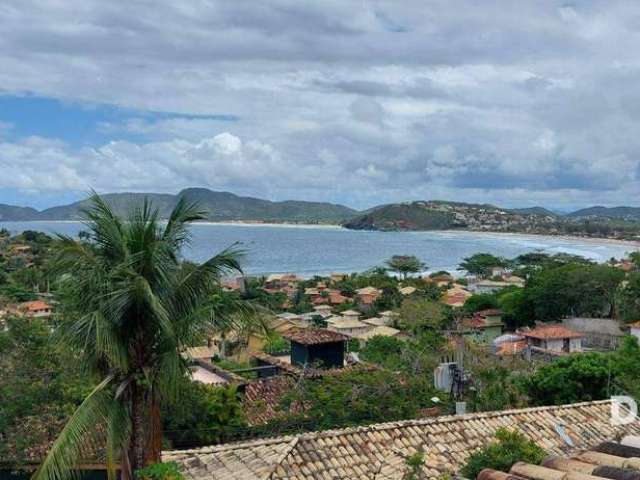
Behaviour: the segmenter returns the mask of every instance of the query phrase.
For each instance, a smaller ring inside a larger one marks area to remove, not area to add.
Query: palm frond
[[[91,444],[99,444],[100,440],[99,436],[100,426],[107,426],[109,420],[116,420],[112,415],[115,404],[109,390],[113,377],[108,376],[88,395],[69,420],[49,451],[45,459],[33,476],[33,480],[62,480],[74,475],[74,469],[77,465],[77,461],[82,457],[84,447]]]
[[[200,220],[206,219],[206,211],[200,208],[199,204],[196,202],[189,203],[184,197],[181,197],[172,211],[169,218],[162,235],[163,240],[169,245],[172,251],[177,252],[187,244],[190,238],[190,233],[188,229],[188,224]]]

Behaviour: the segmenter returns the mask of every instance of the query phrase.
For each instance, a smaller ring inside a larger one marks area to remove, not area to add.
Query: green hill
[[[239,196],[228,192],[217,192],[202,188],[188,188],[175,195],[152,193],[118,193],[101,195],[119,215],[125,213],[131,204],[141,203],[146,196],[159,209],[161,217],[166,218],[179,199],[183,197],[190,201],[198,201],[203,208],[208,211],[208,221],[250,221],[314,223],[340,223],[355,215],[357,211],[341,205],[321,202],[291,201],[275,202],[256,198]],[[81,210],[88,205],[87,199],[66,205],[49,208],[39,212],[33,209],[0,205],[0,220],[12,221],[27,220],[81,220]]]

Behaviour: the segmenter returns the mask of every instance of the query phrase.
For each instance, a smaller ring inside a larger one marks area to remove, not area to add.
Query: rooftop
[[[527,337],[541,339],[545,340],[552,339],[581,338],[585,336],[583,333],[580,333],[560,325],[540,325],[530,330],[523,330],[519,332],[522,336]]]
[[[568,454],[626,434],[639,435],[640,422],[636,420],[628,425],[614,426],[610,424],[610,400],[566,405],[480,413],[396,422],[336,430],[316,432],[181,451],[168,451],[163,453],[163,461],[177,461],[187,480],[201,480],[215,478],[230,480],[272,480],[377,479],[382,480],[401,479],[406,472],[405,458],[423,449],[425,461],[423,472],[426,477],[434,479],[444,474],[457,472],[465,462],[470,453],[488,443],[498,428],[507,427],[520,431],[551,454],[558,455]]]
[[[283,337],[300,344],[309,345],[338,342],[348,340],[348,337],[336,332],[320,328],[293,328],[282,334]]]

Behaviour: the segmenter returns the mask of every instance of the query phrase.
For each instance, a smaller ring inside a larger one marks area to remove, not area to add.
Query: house
[[[502,313],[499,309],[489,309],[476,312],[471,318],[463,319],[463,325],[465,329],[464,335],[473,338],[477,341],[484,343],[489,343],[501,335],[503,330]]]
[[[341,317],[335,316],[327,319],[327,329],[340,333],[349,337],[356,336],[374,328],[372,325],[363,322],[356,318],[350,317]]]
[[[639,339],[638,340],[640,343],[640,321],[638,321],[627,325],[630,329],[630,335],[632,335]]]
[[[349,276],[348,274],[344,273],[331,273],[330,278],[330,279],[332,283],[336,283],[344,280],[348,278]]]
[[[342,312],[342,316],[345,317],[358,319],[362,314],[363,313],[353,310],[347,310]]]
[[[472,293],[479,294],[493,293],[501,290],[508,287],[512,286],[513,284],[505,281],[483,280],[478,280],[478,281],[469,283],[468,288]]]
[[[412,286],[405,286],[407,287],[402,287],[398,289],[400,293],[404,296],[408,296],[416,292],[417,290],[418,289]]]
[[[384,311],[379,314],[380,318],[384,321],[384,325],[391,325],[395,323],[395,321],[399,316],[400,315],[396,312],[390,311]]]
[[[267,335],[263,332],[253,332],[248,335],[246,347],[241,354],[238,355],[238,360],[245,361],[255,353],[263,351],[269,339]],[[285,333],[294,328],[300,328],[301,321],[294,321],[289,318],[275,317],[270,321],[269,327],[272,333],[284,336]]]
[[[17,309],[18,313],[28,317],[41,318],[47,318],[51,316],[52,312],[52,307],[44,301],[40,300],[35,300],[18,304]]]
[[[319,315],[324,318],[326,318],[332,315],[332,307],[328,305],[320,305],[314,307],[314,311]]]
[[[499,428],[508,428],[519,432],[542,448],[550,455],[576,455],[587,449],[601,449],[601,443],[617,438],[640,434],[640,421],[636,419],[626,425],[615,425],[611,423],[612,400],[604,400],[564,405],[475,413],[458,416],[443,416],[305,433],[225,444],[188,450],[163,451],[162,462],[176,462],[186,480],[208,480],[214,477],[229,480],[326,480],[330,479],[369,480],[399,480],[407,477],[408,468],[406,459],[420,451],[425,460],[419,471],[420,478],[437,479],[455,476],[473,452],[493,441],[495,433]],[[555,476],[534,477],[558,480],[565,477],[558,472]],[[566,478],[584,478],[578,475]]]
[[[227,278],[222,281],[222,287],[224,291],[236,291],[242,293],[244,293],[246,289],[245,278],[243,277],[236,277],[234,278]]]
[[[328,299],[330,304],[333,305],[340,305],[348,302],[352,299],[341,294],[342,293],[338,290],[330,289],[327,290],[328,294]]]
[[[444,293],[441,301],[447,305],[455,308],[459,308],[463,306],[467,299],[473,295],[472,293],[458,286],[455,286],[448,290]]]
[[[523,329],[516,332],[525,338],[529,347],[536,350],[541,350],[547,353],[564,354],[578,352],[582,352],[582,339],[585,335],[558,324],[552,324],[548,325],[539,325],[532,329]]]
[[[508,274],[503,277],[503,281],[509,284],[522,288],[524,287],[526,282],[524,278],[515,275],[509,274]]]
[[[372,318],[363,319],[362,322],[373,326],[384,326],[389,325],[389,322],[387,318],[379,317],[370,317]]]
[[[617,348],[625,334],[619,321],[613,319],[582,317],[570,317],[562,320],[562,324],[566,327],[576,332],[584,334],[582,341],[582,347],[597,350],[613,350]]]
[[[362,347],[372,338],[378,336],[398,337],[402,333],[400,330],[387,326],[383,325],[381,326],[374,326],[367,330],[350,335],[353,339],[354,338],[358,340],[361,347]]]
[[[380,290],[374,287],[367,287],[356,290],[356,300],[359,306],[364,312],[370,309],[381,294]]]
[[[342,368],[345,363],[345,354],[347,337],[337,332],[326,329],[316,328],[293,328],[284,333],[283,336],[291,341],[291,365],[305,367],[308,365],[320,364],[323,368]]]
[[[212,362],[215,356],[219,355],[219,351],[217,347],[213,345],[203,345],[205,346],[188,347],[184,352],[184,357],[190,360],[194,361],[199,360],[203,361]]]

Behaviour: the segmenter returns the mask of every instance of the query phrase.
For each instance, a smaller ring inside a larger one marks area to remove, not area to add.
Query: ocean
[[[202,261],[234,243],[246,252],[242,264],[246,274],[261,274],[291,272],[305,276],[335,272],[360,272],[382,264],[393,255],[415,255],[427,265],[429,271],[446,270],[454,272],[463,258],[478,252],[486,252],[510,258],[526,252],[539,251],[554,253],[564,252],[583,256],[601,262],[613,257],[619,258],[638,248],[627,243],[588,239],[511,234],[439,231],[421,232],[384,232],[354,231],[331,226],[220,224],[196,224],[191,227],[193,235],[191,245],[183,251],[184,258],[195,261]],[[33,222],[0,222],[0,226],[17,233],[27,229],[75,235],[84,228],[80,222],[57,222],[37,221]]]

